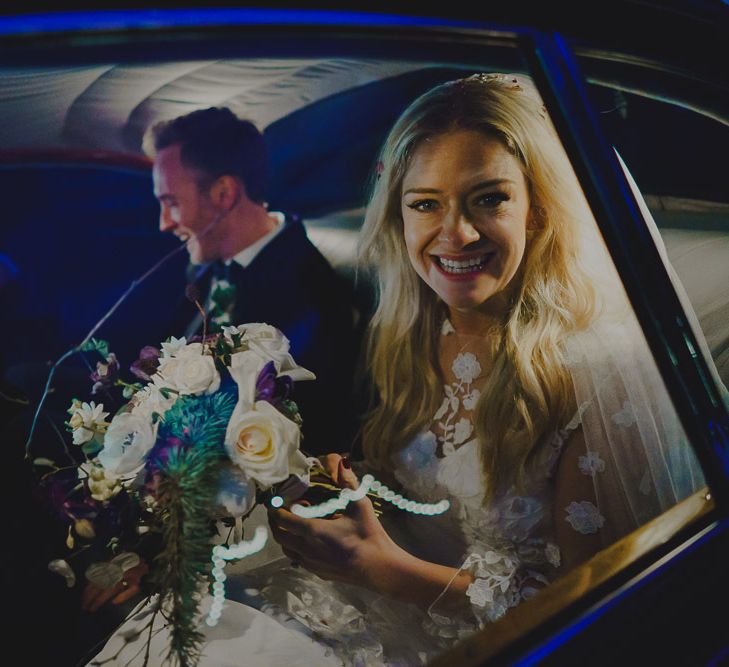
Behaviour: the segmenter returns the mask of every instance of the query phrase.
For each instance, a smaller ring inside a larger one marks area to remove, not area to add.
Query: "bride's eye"
[[[478,195],[474,200],[473,205],[490,208],[495,208],[504,202],[509,200],[510,198],[508,194],[504,192],[500,192],[491,192]]]
[[[438,202],[433,199],[421,199],[406,204],[407,207],[413,210],[420,212],[430,212],[436,210],[438,206]]]

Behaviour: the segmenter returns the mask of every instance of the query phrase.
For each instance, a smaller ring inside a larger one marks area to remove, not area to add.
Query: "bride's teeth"
[[[462,261],[448,259],[440,257],[437,258],[442,269],[449,273],[463,273],[470,272],[481,269],[486,263],[490,255],[486,254],[479,257],[470,258]]]

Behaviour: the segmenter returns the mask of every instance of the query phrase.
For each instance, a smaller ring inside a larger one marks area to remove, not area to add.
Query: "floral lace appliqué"
[[[582,474],[593,477],[598,473],[604,472],[606,466],[605,461],[601,458],[597,452],[589,452],[584,456],[578,456],[578,466]]]
[[[545,548],[545,555],[548,563],[554,567],[557,568],[561,565],[561,553],[559,547],[555,544],[549,541]]]
[[[604,525],[605,519],[600,513],[595,505],[588,501],[573,502],[566,507],[567,517],[564,519],[578,532],[584,534],[594,534]]]
[[[517,575],[518,565],[516,561],[505,554],[491,550],[487,550],[482,554],[470,554],[463,567],[469,567],[476,579],[468,586],[466,594],[474,606],[482,609],[486,618],[490,621],[494,621],[504,615],[509,608],[517,605],[521,598]]]
[[[650,470],[646,469],[643,475],[639,484],[639,491],[645,496],[650,495],[652,488],[652,482],[651,477]]]
[[[482,369],[475,355],[469,351],[457,355],[452,364],[452,370],[458,381],[444,386],[445,395],[442,403],[434,416],[434,426],[438,443],[437,455],[441,457],[451,454],[461,445],[468,441],[473,433],[473,422],[467,417],[456,418],[462,408],[469,413],[474,409],[480,395],[479,390],[472,387],[472,382],[481,375]]]
[[[612,415],[612,423],[626,427],[630,426],[635,423],[635,414],[629,401],[624,401],[622,410]]]

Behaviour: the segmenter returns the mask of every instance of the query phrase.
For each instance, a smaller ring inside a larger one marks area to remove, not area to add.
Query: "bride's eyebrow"
[[[500,185],[514,185],[516,182],[509,178],[495,178],[479,182],[470,187],[468,191],[471,193],[483,189]],[[441,190],[434,188],[423,188],[418,187],[414,188],[409,188],[402,193],[402,197],[408,194],[437,194],[441,193]]]
[[[509,178],[495,178],[493,179],[486,180],[478,183],[469,188],[469,193],[499,185],[514,185],[515,181]]]
[[[409,188],[402,193],[404,197],[407,194],[438,194],[442,191],[434,188]]]

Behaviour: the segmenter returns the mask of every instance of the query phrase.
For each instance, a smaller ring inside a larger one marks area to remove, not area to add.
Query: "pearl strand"
[[[317,505],[309,506],[294,504],[291,508],[292,513],[305,518],[314,518],[326,516],[345,509],[349,502],[355,501],[364,497],[370,489],[376,493],[382,499],[394,505],[400,509],[411,513],[428,516],[438,515],[443,513],[449,509],[450,503],[446,498],[436,503],[420,503],[406,498],[395,492],[369,474],[363,476],[359,487],[355,490],[344,488],[337,496]]]
[[[212,585],[213,600],[206,621],[207,626],[213,627],[217,624],[222,612],[225,596],[225,582],[227,578],[224,569],[227,561],[245,558],[261,551],[267,542],[268,538],[268,531],[265,526],[257,526],[253,538],[248,541],[244,540],[235,545],[228,547],[221,545],[216,545],[212,551],[212,576],[215,581]]]

